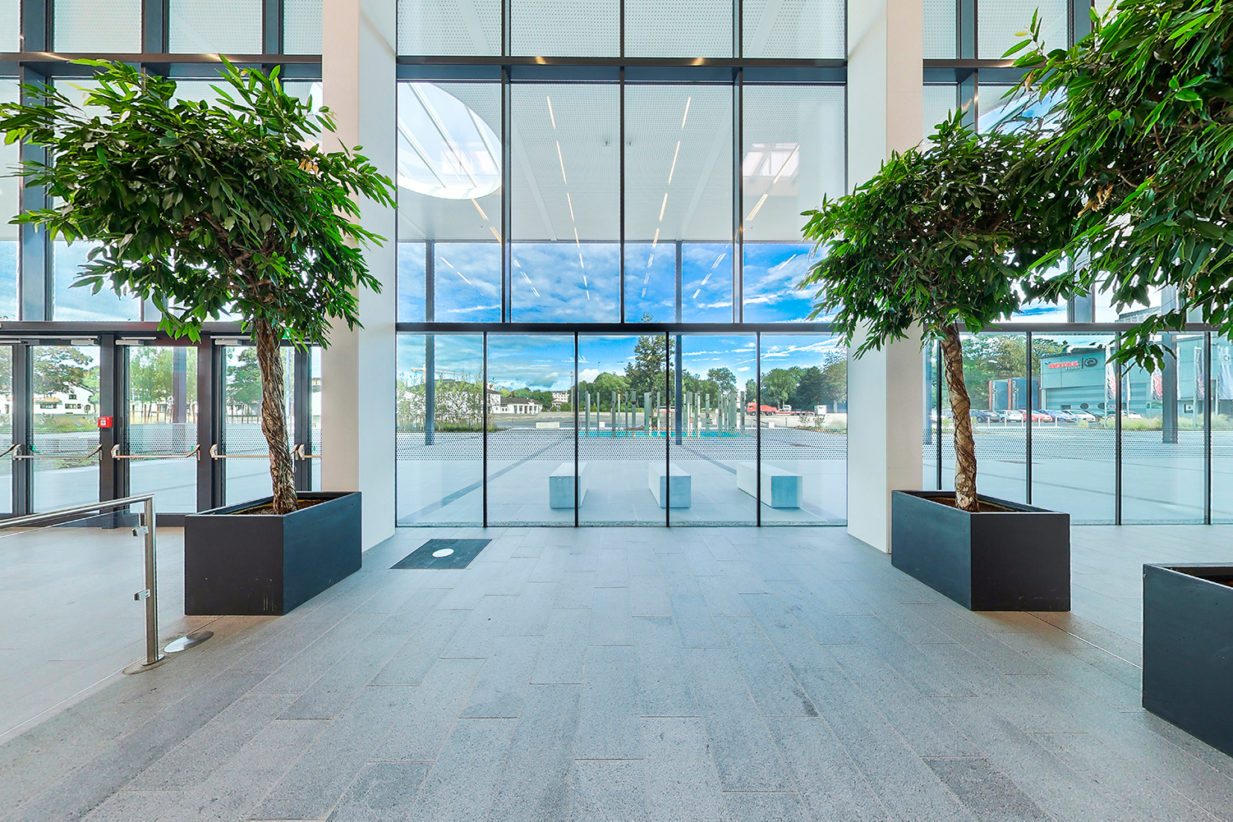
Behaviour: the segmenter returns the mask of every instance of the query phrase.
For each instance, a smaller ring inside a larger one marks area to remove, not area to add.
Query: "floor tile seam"
[[[899,728],[878,704],[860,687],[840,661],[831,654],[827,653],[830,662],[847,683],[849,688],[862,702],[867,712],[881,719],[895,739],[900,743],[904,749],[919,759],[922,758]],[[836,739],[844,748],[860,772],[864,775],[864,769],[859,765],[859,761],[848,742],[836,730],[830,717],[826,716],[825,708],[819,708],[819,716],[826,724]],[[984,750],[973,740],[969,739],[977,751]],[[902,674],[892,667],[893,672],[902,678]],[[945,784],[938,779],[939,784]],[[808,689],[805,694],[809,695]],[[812,702],[814,697],[810,696]]]
[[[1221,818],[1178,788],[1170,781],[1155,774],[1149,769],[1124,758],[1119,755],[1115,747],[1112,756],[1118,764],[1139,773],[1158,790],[1162,787],[1169,792],[1169,795],[1181,800],[1182,804],[1197,811],[1215,821]],[[1102,742],[1100,738],[1089,732],[1055,732],[1044,731],[1027,734],[1031,737],[1054,736],[1089,736]],[[1233,797],[1233,788],[1229,794]],[[1165,742],[1171,742],[1166,737]],[[1041,747],[1048,753],[1053,753]],[[1200,759],[1201,764],[1207,764]],[[1217,774],[1221,773],[1212,768]],[[1232,781],[1233,777],[1227,777]],[[1188,752],[1183,749],[1184,754]]]
[[[1072,637],[1081,642],[1113,658],[1123,662],[1138,670],[1142,670],[1142,665],[1134,662],[1090,640],[1083,636],[1047,620],[1040,616],[1038,612],[1025,612],[1039,620],[1045,625]]]
[[[829,719],[819,712],[818,716],[806,719],[819,722],[824,730],[845,758],[853,773],[866,790],[868,795],[884,813],[884,819],[890,820],[899,818],[893,814],[880,793],[874,780],[859,763],[848,744],[836,733],[833,725]],[[808,806],[806,794],[795,767],[785,753],[777,735],[771,732],[771,742],[780,752],[785,764],[785,772],[804,803]]]
[[[842,675],[852,684],[854,692],[860,695],[877,716],[881,717],[897,736],[907,750],[922,759],[927,758],[900,730],[894,719],[871,695],[869,690],[858,685],[858,680],[852,676],[842,661],[832,658]],[[968,741],[981,757],[985,756],[981,746],[943,713],[933,710],[934,717],[949,726],[959,738]],[[923,700],[928,696],[920,692],[916,686],[888,661],[884,660],[879,653],[879,658],[886,666],[889,672],[911,691],[916,693],[918,699]],[[951,697],[958,699],[970,699],[978,696],[975,692],[970,696]]]
[[[1097,783],[1040,743],[1035,737],[1045,732],[1026,729],[999,709],[1001,700],[993,696],[981,696],[982,707],[1012,727],[1033,745],[1035,755],[1046,757],[1056,768],[1072,777],[1076,784],[1084,784],[1091,788],[1095,787],[1102,796],[1108,793],[1104,785]],[[999,770],[1026,795],[1039,805],[1032,792],[1021,781],[1024,772],[1013,772],[999,766]],[[999,757],[994,753],[988,753],[987,757],[991,763],[996,765]],[[1072,731],[1056,731],[1052,733],[1085,733]],[[1048,814],[1048,809],[1042,808]]]
[[[282,622],[285,616],[276,621],[280,628],[263,637],[252,637],[254,646],[243,653],[222,668],[218,669],[218,673],[224,673],[232,670],[261,651],[265,650],[270,643],[277,640],[289,631],[307,624],[311,624],[312,620],[308,619],[294,621]],[[345,614],[334,620],[325,628],[325,633],[332,629],[345,618]],[[213,652],[218,646],[205,649]],[[317,637],[318,639],[324,632],[318,632]],[[304,646],[300,651],[304,650],[308,646]],[[315,639],[308,644],[315,643]]]

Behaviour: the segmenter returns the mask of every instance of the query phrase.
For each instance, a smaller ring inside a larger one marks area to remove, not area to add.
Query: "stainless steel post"
[[[156,560],[156,534],[154,504],[153,497],[148,497],[143,504],[144,547],[145,563],[145,583],[148,594],[145,600],[146,618],[146,666],[154,665],[163,658],[158,645],[158,610]]]

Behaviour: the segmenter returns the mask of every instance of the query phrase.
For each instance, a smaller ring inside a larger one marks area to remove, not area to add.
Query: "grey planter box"
[[[308,492],[299,494],[300,498],[323,500],[317,504],[286,515],[264,514],[238,514],[234,512],[271,502],[271,497],[186,516],[185,521],[185,614],[278,615],[287,613],[361,567],[361,493]]]
[[[1070,546],[1069,515],[980,495],[981,500],[1009,509],[1005,511],[972,513],[933,500],[952,497],[954,492],[931,491],[892,491],[892,565],[972,610],[1066,611],[1070,610]]]
[[[1233,757],[1233,711],[1229,710],[1233,694],[1233,587],[1226,583],[1233,583],[1233,565],[1180,564],[1144,566],[1142,707]]]

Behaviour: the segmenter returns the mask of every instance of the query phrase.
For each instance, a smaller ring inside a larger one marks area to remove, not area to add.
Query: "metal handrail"
[[[156,454],[120,454],[119,452],[121,445],[116,443],[111,450],[110,454],[113,459],[122,460],[170,459],[185,459],[196,456],[199,462],[201,449],[200,445],[195,446],[191,451],[183,454],[178,453]]]
[[[215,460],[228,459],[258,459],[269,460],[269,454],[223,454],[218,452],[218,444],[212,444],[209,452],[211,459]]]
[[[16,460],[57,459],[70,460],[77,459],[86,460],[102,453],[103,447],[101,443],[92,451],[86,454],[45,454],[32,452],[25,454],[20,453],[20,449],[24,444],[18,443],[18,452],[12,458]]]
[[[134,534],[144,537],[145,588],[134,594],[134,600],[145,600],[146,648],[145,668],[161,662],[164,657],[158,646],[158,623],[154,494],[148,493],[113,500],[68,507],[49,512],[26,515],[0,521],[0,529],[23,527],[78,514],[97,512],[142,503],[144,507]]]
[[[306,445],[303,443],[299,443],[293,452],[295,457],[300,460],[319,459],[323,456],[319,453],[309,454],[305,452]]]

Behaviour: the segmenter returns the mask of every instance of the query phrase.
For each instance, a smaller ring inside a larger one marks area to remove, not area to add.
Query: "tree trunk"
[[[976,485],[977,465],[970,413],[971,404],[964,379],[961,341],[957,325],[952,324],[946,327],[941,343],[954,426],[954,447],[956,459],[955,478],[956,504],[961,510],[975,512],[979,510]]]
[[[257,357],[261,375],[262,394],[261,411],[261,429],[268,443],[273,494],[273,509],[275,514],[287,514],[297,509],[293,467],[288,438],[285,411],[284,373],[278,336],[267,320],[257,320],[253,323]]]

